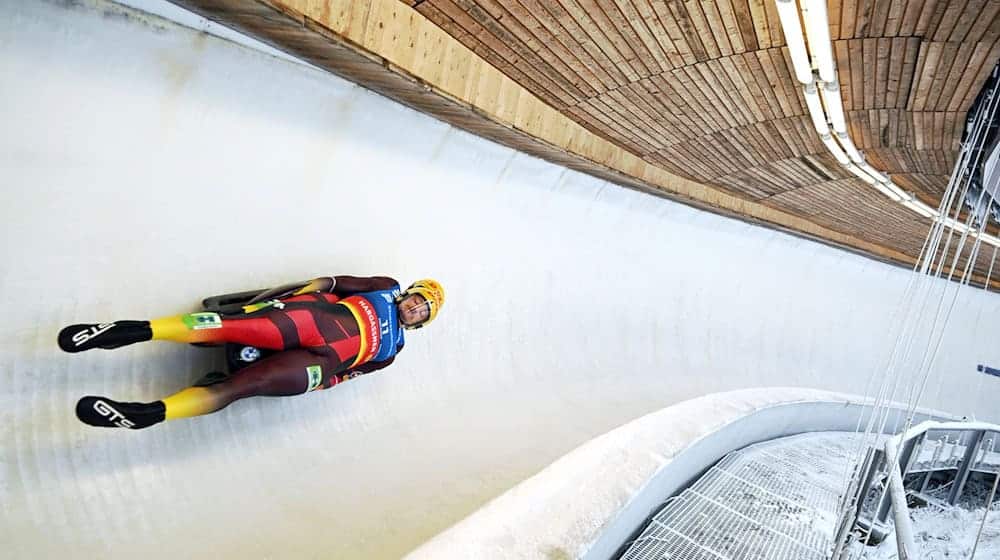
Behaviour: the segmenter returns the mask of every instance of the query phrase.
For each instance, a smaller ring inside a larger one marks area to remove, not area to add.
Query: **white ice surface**
[[[861,393],[890,341],[891,313],[907,277],[906,271],[787,235],[639,194],[511,151],[452,128],[327,74],[95,1],[64,3],[0,1],[0,290],[6,301],[0,335],[0,533],[4,557],[259,557],[392,558],[409,551],[573,448],[636,417],[692,397],[736,388],[787,385]],[[405,282],[431,275],[446,284],[449,300],[435,325],[414,334],[393,368],[323,392],[298,398],[244,400],[215,415],[134,432],[89,429],[73,418],[73,404],[84,393],[135,401],[162,398],[221,364],[213,351],[163,343],[78,355],[61,355],[54,342],[59,327],[73,322],[152,317],[191,310],[203,296],[335,273],[390,274]],[[1000,380],[974,372],[976,363],[999,363],[1000,298],[971,291],[958,305],[936,374],[924,404],[994,420]]]

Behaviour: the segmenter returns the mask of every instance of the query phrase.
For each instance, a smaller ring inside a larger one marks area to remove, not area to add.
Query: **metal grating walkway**
[[[680,495],[670,499],[622,556],[624,560],[670,559],[675,560],[827,560],[831,548],[841,485],[860,436],[853,433],[824,432],[804,434],[760,443],[729,454]]]

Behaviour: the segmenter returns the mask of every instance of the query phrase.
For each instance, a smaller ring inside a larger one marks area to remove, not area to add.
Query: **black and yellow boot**
[[[165,404],[161,401],[156,401],[152,403],[122,403],[104,397],[90,396],[85,396],[78,401],[76,408],[76,415],[83,422],[92,426],[102,427],[139,429],[148,427],[163,421],[165,417]]]
[[[111,349],[139,342],[147,341],[152,339],[152,331],[149,321],[116,321],[116,322],[97,324],[77,324],[63,328],[58,335],[58,343],[61,349],[67,352],[75,353],[96,348]]]

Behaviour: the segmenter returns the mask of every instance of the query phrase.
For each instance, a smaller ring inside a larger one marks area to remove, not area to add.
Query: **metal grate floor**
[[[853,433],[824,432],[804,434],[760,443],[729,454],[680,495],[669,500],[622,556],[623,560],[826,560],[831,549],[841,484],[860,437]]]

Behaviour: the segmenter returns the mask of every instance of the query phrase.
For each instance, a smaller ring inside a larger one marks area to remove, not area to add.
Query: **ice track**
[[[0,291],[5,299],[0,346],[0,535],[4,558],[397,558],[583,442],[653,410],[715,391],[782,384],[860,393],[888,343],[891,313],[907,271],[788,235],[697,211],[572,172],[466,134],[328,74],[99,0],[70,3],[0,1]],[[155,400],[187,385],[222,360],[206,349],[162,343],[75,355],[61,354],[54,340],[60,326],[74,322],[151,317],[193,310],[201,297],[334,273],[391,275],[403,282],[430,275],[445,283],[449,299],[436,324],[412,335],[393,368],[304,398],[246,400],[212,416],[131,432],[92,429],[76,422],[72,406],[85,393],[129,400]],[[1000,363],[1000,347],[982,335],[1000,328],[1000,298],[977,294],[955,310],[956,331],[942,350],[949,380],[981,391],[930,394],[926,406],[986,414],[998,388],[963,361],[977,348],[981,363]]]

